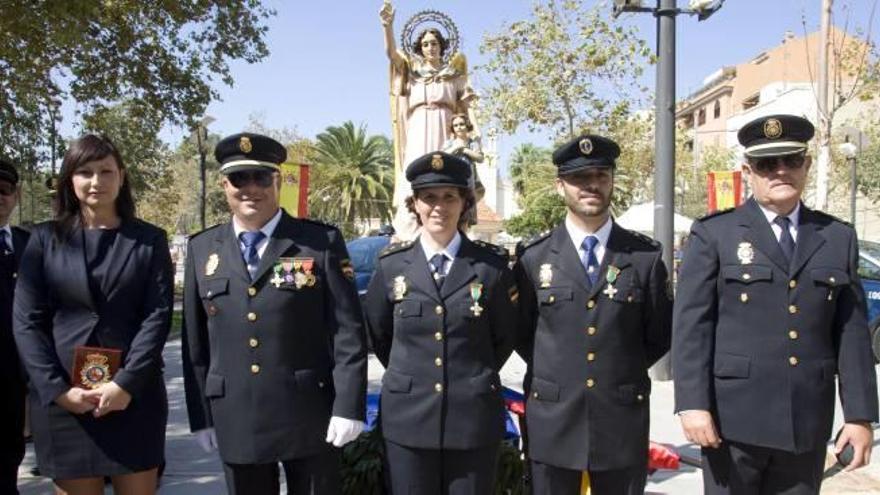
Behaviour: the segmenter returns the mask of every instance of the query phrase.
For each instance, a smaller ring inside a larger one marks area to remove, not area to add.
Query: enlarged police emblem
[[[738,246],[737,252],[737,256],[741,264],[748,265],[746,264],[751,264],[754,258],[754,250],[750,242],[741,242]]]
[[[552,273],[552,265],[548,263],[540,265],[539,278],[541,288],[546,288],[550,286],[552,281],[553,274]]]
[[[775,139],[781,136],[783,131],[781,122],[777,119],[771,118],[765,121],[763,129],[765,137],[769,139]]]
[[[244,153],[250,153],[252,150],[252,144],[249,138],[247,137],[241,137],[239,141],[239,149]]]
[[[407,291],[407,287],[405,277],[401,275],[394,278],[393,288],[394,298],[397,301],[402,301]]]
[[[583,138],[578,143],[580,151],[585,155],[590,155],[593,150],[593,145],[592,141],[588,138]]]
[[[80,382],[85,388],[94,389],[110,381],[111,377],[109,357],[99,353],[90,353],[86,355],[85,362],[80,370]]]
[[[215,253],[209,254],[209,256],[205,266],[205,276],[212,276],[216,271],[219,265],[219,255]]]
[[[443,158],[441,154],[436,154],[432,156],[431,165],[432,169],[437,170],[442,170],[444,166]]]

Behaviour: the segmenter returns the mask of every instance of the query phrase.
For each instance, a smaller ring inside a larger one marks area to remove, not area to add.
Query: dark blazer
[[[103,308],[96,307],[89,288],[81,229],[76,228],[67,240],[60,242],[55,237],[53,221],[35,227],[22,256],[14,304],[14,332],[21,358],[29,375],[32,390],[44,407],[52,404],[55,398],[70,388],[70,376],[75,346],[90,344],[123,350],[122,367],[112,380],[131,394],[134,401],[150,402],[154,396],[164,410],[164,391],[155,385],[162,382],[162,352],[170,327],[173,302],[173,272],[165,231],[138,219],[124,220],[108,258],[112,260],[109,270],[113,275],[104,289],[107,301]],[[148,390],[151,397],[142,396]]]
[[[694,223],[681,268],[674,318],[673,363],[677,411],[697,409],[711,411],[724,439],[799,453],[823,447],[831,432],[834,411],[835,375],[839,375],[845,421],[878,421],[878,409],[875,373],[867,324],[864,293],[857,273],[858,249],[855,231],[850,226],[830,216],[801,206],[794,261],[788,265],[767,219],[753,198],[737,208],[706,217]]]
[[[21,258],[30,235],[27,231],[15,226],[11,227],[13,253],[8,260],[0,261],[0,375],[4,384],[23,394],[25,385],[25,376],[22,369],[12,330],[12,310],[14,290]]]
[[[504,433],[505,415],[498,372],[512,352],[515,336],[517,294],[512,275],[507,266],[507,256],[498,248],[470,241],[463,234],[460,249],[440,290],[435,285],[421,244],[417,241],[391,245],[381,253],[365,299],[365,310],[376,356],[385,367],[381,398],[381,429],[386,439],[408,447],[431,449],[472,449],[500,442]],[[474,309],[474,295],[482,309]]]
[[[230,464],[260,464],[314,455],[326,450],[325,434],[331,415],[362,421],[365,415],[366,367],[366,347],[359,302],[353,280],[348,275],[350,264],[342,236],[338,229],[318,222],[293,218],[283,212],[260,261],[255,278],[251,281],[231,223],[216,226],[191,237],[187,254],[184,293],[184,361],[187,402],[191,430],[216,427],[221,459]],[[296,259],[311,263],[312,283],[298,288],[294,282],[275,281],[276,270]]]
[[[529,455],[534,461],[574,470],[609,470],[642,465],[647,461],[650,381],[646,371],[669,349],[672,305],[667,288],[667,271],[662,261],[660,244],[613,224],[596,284],[588,288],[586,271],[563,223],[552,231],[522,246],[515,272],[520,289],[522,334],[517,350],[529,365],[525,388],[528,395],[526,413],[529,436]]]

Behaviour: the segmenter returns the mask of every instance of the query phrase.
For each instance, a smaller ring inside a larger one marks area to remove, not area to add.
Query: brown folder
[[[71,376],[72,386],[87,389],[93,389],[111,381],[119,369],[121,363],[122,351],[118,349],[78,346],[74,350],[74,364]]]

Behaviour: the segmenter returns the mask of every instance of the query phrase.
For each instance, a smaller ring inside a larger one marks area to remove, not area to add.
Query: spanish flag
[[[291,163],[283,163],[281,166],[281,180],[280,203],[281,207],[289,214],[296,217],[303,218],[308,216],[309,165],[305,164]]]
[[[742,201],[742,180],[741,171],[713,171],[708,173],[707,180],[707,188],[708,212],[735,207],[739,205]]]

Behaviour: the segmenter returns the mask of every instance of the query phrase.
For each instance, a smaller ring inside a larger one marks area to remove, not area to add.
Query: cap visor
[[[223,164],[219,170],[221,174],[228,174],[233,172],[257,169],[267,169],[279,172],[280,168],[277,164],[267,162],[252,160],[238,160]]]
[[[783,142],[767,143],[749,147],[744,150],[744,156],[751,158],[758,158],[772,156],[782,156],[800,153],[805,151],[808,147],[805,143],[793,141]]]

